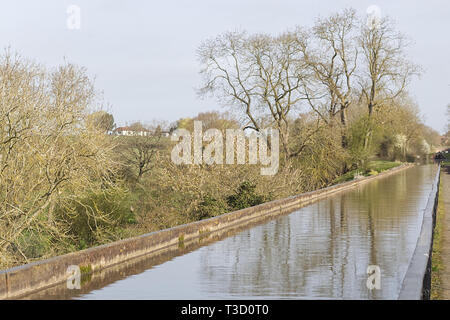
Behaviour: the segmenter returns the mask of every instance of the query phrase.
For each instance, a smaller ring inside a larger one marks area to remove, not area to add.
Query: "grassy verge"
[[[434,233],[432,255],[432,263],[431,286],[431,294],[430,298],[433,300],[437,300],[441,299],[441,293],[439,288],[441,287],[441,282],[440,273],[442,269],[441,244],[443,228],[442,222],[444,214],[444,204],[442,200],[438,200],[438,207],[436,215],[436,223]],[[439,194],[442,195],[442,180],[440,184]]]
[[[370,161],[367,165],[365,169],[358,169],[350,171],[336,179],[333,183],[340,183],[352,180],[357,176],[366,176],[375,175],[379,173],[390,169],[398,166],[402,164],[401,162],[397,162],[380,160]]]

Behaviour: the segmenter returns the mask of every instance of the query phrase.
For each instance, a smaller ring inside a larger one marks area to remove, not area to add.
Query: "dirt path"
[[[437,256],[433,258],[433,268],[436,272],[434,299],[441,299],[450,300],[450,165],[445,168],[442,168],[441,173],[441,181],[439,197],[439,208],[436,229],[437,242],[435,248]]]

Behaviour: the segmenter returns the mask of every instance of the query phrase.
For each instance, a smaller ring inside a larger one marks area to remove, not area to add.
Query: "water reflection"
[[[294,298],[371,299],[393,299],[397,298],[406,269],[413,252],[420,229],[422,215],[436,170],[434,165],[415,167],[385,178],[362,185],[354,189],[340,193],[264,224],[240,232],[232,236],[174,258],[140,273],[115,282],[102,288],[81,294],[76,298],[89,299],[254,299],[263,298],[286,299]],[[381,289],[369,291],[366,286],[368,265],[378,265],[381,269]]]
[[[225,294],[240,298],[244,297],[267,296],[278,298],[298,297],[303,298],[344,298],[367,299],[396,298],[400,289],[401,283],[420,231],[421,213],[425,206],[435,172],[432,166],[415,168],[392,177],[379,180],[314,204],[262,226],[245,231],[237,237],[216,244],[202,250],[200,260],[203,288],[208,296],[221,297]],[[370,291],[366,287],[366,272],[368,265],[379,265],[382,273],[381,290]]]

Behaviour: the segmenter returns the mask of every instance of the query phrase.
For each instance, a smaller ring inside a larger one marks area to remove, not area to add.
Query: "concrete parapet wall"
[[[419,236],[416,247],[404,278],[402,284],[398,299],[401,300],[430,300],[431,280],[431,265],[433,241],[434,228],[436,220],[436,214],[438,203],[440,175],[440,166],[435,177],[432,189],[429,196],[426,207],[423,213],[423,218],[420,235]]]
[[[228,213],[215,217],[131,238],[84,250],[71,253],[0,271],[0,299],[14,298],[23,296],[27,294],[65,282],[68,278],[67,269],[70,265],[77,265],[88,272],[95,272],[144,255],[157,252],[162,252],[181,245],[185,242],[201,237],[206,234],[238,226],[254,223],[259,220],[265,220],[270,217],[289,213],[316,200],[323,198],[335,193],[350,189],[358,185],[396,173],[401,170],[411,167],[413,164],[405,164],[398,167],[382,172],[377,175],[366,177],[283,199],[269,202],[256,206]]]

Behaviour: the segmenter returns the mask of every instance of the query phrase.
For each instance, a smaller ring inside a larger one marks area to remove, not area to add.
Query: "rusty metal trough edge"
[[[0,299],[16,298],[67,281],[67,268],[71,265],[77,265],[91,273],[143,255],[168,248],[186,240],[197,238],[205,234],[231,227],[271,215],[277,215],[289,212],[302,204],[320,199],[334,193],[349,189],[366,182],[389,175],[413,166],[413,164],[404,164],[382,172],[376,175],[350,181],[290,197],[265,203],[252,207],[223,214],[219,216],[166,229],[149,233],[99,246],[46,259],[0,271]]]

